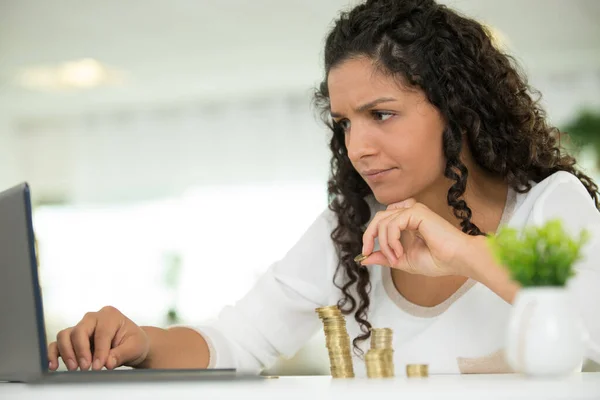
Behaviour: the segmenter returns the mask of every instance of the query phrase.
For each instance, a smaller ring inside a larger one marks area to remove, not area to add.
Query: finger
[[[431,211],[425,206],[419,203],[400,211],[396,211],[396,225],[400,231],[411,231],[421,238],[425,241],[434,233],[435,227],[444,226],[449,224],[442,217]]]
[[[71,371],[76,370],[78,365],[76,359],[74,350],[72,346],[70,335],[73,328],[69,328],[59,332],[57,336],[57,345],[60,356],[63,360],[68,370]]]
[[[387,225],[387,240],[388,244],[392,249],[397,259],[400,259],[404,253],[402,244],[401,243],[401,238],[402,232],[398,225],[397,219],[400,217],[398,213],[392,217]]]
[[[102,310],[94,336],[94,359],[92,368],[95,370],[99,370],[106,365],[112,345],[117,333],[124,324],[124,320],[122,314],[112,307],[107,307]]]
[[[376,251],[371,254],[371,255],[361,262],[362,265],[380,265],[390,267],[388,263],[387,257],[380,251]]]
[[[386,218],[390,215],[396,210],[407,208],[411,207],[417,203],[414,198],[410,198],[401,202],[395,203],[390,204],[385,211],[381,211],[376,214],[365,231],[363,235],[363,243],[362,254],[367,255],[371,254],[374,249],[375,238],[377,237],[378,226],[381,220]]]
[[[73,329],[71,333],[71,340],[77,361],[81,370],[88,370],[92,364],[92,357],[90,345],[91,339],[96,328],[97,320],[97,313],[87,313],[84,317]]]
[[[392,249],[391,248],[388,243],[388,226],[390,218],[389,217],[380,221],[378,227],[378,239],[380,247],[381,252],[385,255],[388,260],[388,265],[394,265],[397,261]]]
[[[137,364],[137,360],[141,357],[142,350],[139,342],[133,335],[126,338],[118,345],[111,350],[108,356],[106,364],[107,369],[113,369],[126,364],[126,363]]]
[[[390,215],[394,211],[379,211],[374,217],[369,224],[365,231],[363,235],[363,243],[362,254],[368,255],[372,253],[374,249],[375,239],[378,234],[378,230],[379,222],[383,219]]]
[[[49,367],[48,365],[49,370],[54,371],[58,370],[58,359],[59,353],[58,349],[57,342],[52,342],[48,347],[48,355]]]
[[[368,258],[361,262],[362,265],[379,265],[392,268],[406,271],[410,273],[416,273],[412,267],[405,256],[399,259],[395,265],[391,265],[387,264],[387,259],[383,253],[379,251],[375,251]]]
[[[415,205],[417,202],[414,198],[410,198],[403,201],[397,203],[393,203],[389,205],[388,204],[387,210],[395,210],[400,209],[409,208]]]
[[[105,365],[108,370],[112,370],[124,364],[125,363],[121,361],[119,361],[123,359],[123,357],[121,352],[115,348],[110,351]]]

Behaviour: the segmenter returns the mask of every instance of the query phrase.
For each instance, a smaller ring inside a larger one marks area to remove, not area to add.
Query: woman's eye
[[[392,117],[395,114],[388,112],[374,111],[372,112],[374,119],[381,121],[384,121]]]

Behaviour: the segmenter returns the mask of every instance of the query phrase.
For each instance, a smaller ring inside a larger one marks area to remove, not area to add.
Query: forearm
[[[481,236],[473,237],[469,245],[465,246],[463,259],[465,263],[467,276],[481,283],[487,287],[508,303],[512,304],[515,296],[520,287],[517,283],[511,280],[508,271],[502,266],[497,263],[487,245],[485,237]]]
[[[167,329],[146,326],[142,327],[148,336],[150,344],[150,349],[146,359],[137,368],[166,369],[200,369],[208,367],[210,358],[209,349],[207,342],[200,334],[192,329],[181,327]]]

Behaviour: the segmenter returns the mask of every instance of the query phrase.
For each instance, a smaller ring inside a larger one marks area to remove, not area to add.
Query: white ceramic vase
[[[538,287],[536,288],[525,288],[519,291],[515,299],[511,313],[507,332],[506,355],[507,361],[514,371],[533,376],[561,376],[580,370],[584,356],[584,346],[582,328],[580,321],[572,305],[566,289],[562,287]]]

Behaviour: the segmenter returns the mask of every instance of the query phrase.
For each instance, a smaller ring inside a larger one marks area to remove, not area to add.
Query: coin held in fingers
[[[360,263],[366,259],[368,258],[368,256],[363,254],[360,254],[354,258],[354,261],[358,263]]]

